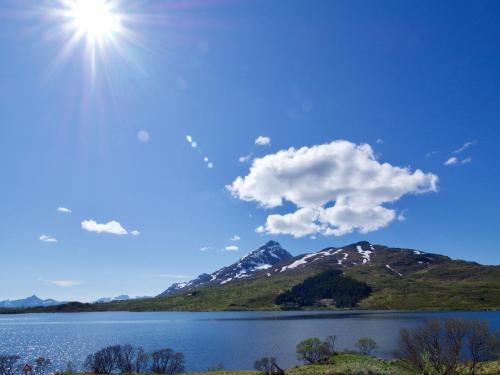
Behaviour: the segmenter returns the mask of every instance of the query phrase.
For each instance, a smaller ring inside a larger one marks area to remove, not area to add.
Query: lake
[[[338,311],[332,312],[142,312],[115,312],[52,314],[0,315],[0,354],[18,354],[26,359],[41,356],[52,359],[54,364],[53,369],[64,369],[68,361],[72,361],[76,367],[80,366],[87,355],[105,346],[115,344],[130,344],[143,347],[149,351],[167,347],[184,353],[186,357],[186,368],[191,371],[205,370],[210,366],[223,362],[226,369],[252,369],[255,360],[264,356],[275,356],[282,367],[290,367],[298,364],[295,353],[296,344],[307,337],[325,337],[332,334],[338,335],[336,349],[353,348],[358,337],[369,336],[376,340],[380,348],[376,355],[389,358],[396,345],[400,328],[418,325],[428,318],[444,318],[453,317],[487,320],[494,329],[500,328],[500,312],[440,312],[436,313],[420,312]]]

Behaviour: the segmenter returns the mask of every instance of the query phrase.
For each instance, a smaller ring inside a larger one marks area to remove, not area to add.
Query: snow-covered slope
[[[51,299],[42,300],[35,295],[24,299],[14,300],[8,300],[0,301],[0,308],[16,308],[33,307],[46,306],[50,306],[61,305],[67,302],[61,302]]]
[[[270,269],[277,264],[292,258],[291,254],[280,246],[282,245],[275,241],[269,241],[264,245],[244,256],[238,262],[226,267],[220,269],[210,274],[202,274],[197,278],[188,282],[176,283],[172,285],[164,292],[159,296],[165,296],[192,289],[209,284],[216,284],[223,285],[233,281],[239,280],[250,277],[261,271]]]

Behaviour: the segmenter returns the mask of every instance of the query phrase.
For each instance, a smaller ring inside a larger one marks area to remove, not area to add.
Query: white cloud
[[[443,164],[446,166],[458,165],[467,164],[472,162],[472,158],[469,157],[464,159],[460,159],[456,157],[451,157]]]
[[[70,287],[80,285],[84,284],[83,283],[83,282],[75,280],[42,280],[50,284],[61,287]]]
[[[227,251],[238,251],[239,249],[239,247],[234,245],[229,245],[231,246],[226,246],[225,249]]]
[[[133,230],[129,233],[134,236],[138,236],[142,233],[138,230]]]
[[[145,143],[149,142],[150,138],[150,134],[146,131],[145,130],[141,130],[137,133],[137,137],[140,142]]]
[[[406,214],[408,210],[404,209],[406,210],[403,210],[398,214],[397,219],[399,222],[403,222],[406,221],[407,217],[406,219]]]
[[[204,252],[207,251],[212,250],[212,247],[206,246],[204,246],[200,248],[200,251]]]
[[[260,136],[255,140],[255,144],[258,145],[262,146],[266,146],[270,145],[271,141],[272,140],[268,137],[266,136]]]
[[[58,207],[57,210],[58,212],[63,213],[71,213],[72,211],[71,209],[64,207]]]
[[[43,234],[39,236],[39,240],[43,242],[53,243],[57,243],[58,242],[56,238],[53,237],[48,235]]]
[[[464,151],[469,148],[474,146],[477,145],[478,142],[476,141],[468,141],[470,142],[466,142],[463,146],[453,152],[456,154],[458,154]]]
[[[230,241],[232,241],[236,242],[241,240],[240,236],[236,235],[234,235],[231,239],[230,237]]]
[[[188,135],[186,136],[186,140],[190,143],[193,141],[192,136]]]
[[[249,154],[248,155],[239,157],[238,160],[240,163],[244,163],[249,162],[253,155],[253,153],[251,153]]]
[[[298,209],[294,212],[282,215],[270,215],[265,224],[256,229],[257,233],[284,234],[300,237],[317,233],[339,236],[356,231],[367,233],[386,226],[396,218],[395,210],[384,207],[385,204],[397,201],[406,194],[418,194],[437,191],[438,178],[436,175],[394,166],[388,163],[380,163],[375,157],[372,148],[366,144],[359,145],[346,141],[335,141],[328,144],[284,150],[254,160],[247,177],[238,177],[227,189],[236,197],[242,200],[258,202],[263,208],[275,208],[283,205],[285,201],[293,203]]]
[[[81,223],[82,230],[83,229],[90,232],[103,233],[108,233],[118,235],[127,235],[128,233],[122,226],[119,222],[115,221],[111,221],[105,224],[100,224],[92,220],[86,220]]]

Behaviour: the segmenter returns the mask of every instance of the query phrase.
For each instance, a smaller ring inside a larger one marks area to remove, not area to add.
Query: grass
[[[355,353],[340,353],[334,356],[331,364],[319,365],[306,365],[284,370],[287,375],[343,375],[350,374],[397,375],[416,375],[416,373],[406,369],[400,361],[396,360],[385,360]],[[500,361],[489,362],[481,363],[478,369],[477,374],[485,375],[500,374]],[[190,375],[256,375],[263,374],[255,371],[218,371],[216,372],[208,372],[190,373]],[[465,371],[458,374],[466,374]]]

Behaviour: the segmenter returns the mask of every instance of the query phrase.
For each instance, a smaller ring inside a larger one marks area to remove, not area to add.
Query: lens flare
[[[120,33],[122,21],[120,15],[115,13],[110,3],[105,0],[76,0],[68,3],[68,17],[73,19],[73,27],[80,33],[84,33],[90,41],[96,41],[105,38],[112,38],[114,33]]]

